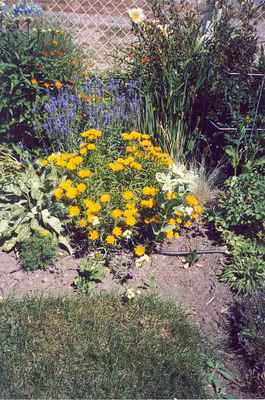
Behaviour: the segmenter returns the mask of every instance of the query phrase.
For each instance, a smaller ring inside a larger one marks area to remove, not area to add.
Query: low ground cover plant
[[[52,236],[47,233],[43,236],[39,235],[35,235],[29,239],[22,242],[19,247],[19,260],[23,268],[28,271],[33,271],[39,269],[44,269],[50,265],[55,259],[57,252],[58,245]]]
[[[125,304],[117,297],[107,295],[103,296],[81,296],[69,298],[35,298],[18,301],[11,299],[0,303],[0,375],[0,395],[5,398],[40,398],[44,397],[91,398],[206,398],[205,360],[202,354],[204,350],[197,330],[187,320],[182,311],[171,302],[163,302],[154,297],[142,297]]]

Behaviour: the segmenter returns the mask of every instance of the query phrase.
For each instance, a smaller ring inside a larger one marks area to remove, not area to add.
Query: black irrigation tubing
[[[157,250],[156,249],[155,254],[171,256],[184,256],[192,254],[216,254],[227,254],[227,250],[223,249],[213,249],[197,250],[195,249],[191,251],[184,251],[170,250],[164,249],[166,250],[160,249],[162,250]]]

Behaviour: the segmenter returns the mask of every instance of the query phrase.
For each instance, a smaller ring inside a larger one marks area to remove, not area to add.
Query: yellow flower
[[[78,176],[81,178],[87,178],[91,177],[92,173],[90,170],[86,169],[82,169],[78,172]]]
[[[184,225],[184,227],[189,228],[192,226],[192,222],[191,221],[187,221]]]
[[[135,146],[127,146],[126,148],[126,152],[129,153],[135,153],[137,151],[137,147]]]
[[[155,187],[149,186],[145,186],[147,187],[144,187],[142,192],[143,192],[144,195],[149,196],[147,195],[152,196],[156,196],[157,192],[157,189]]]
[[[176,199],[177,195],[175,192],[166,192],[165,195],[166,200],[170,200],[168,201]]]
[[[140,204],[142,206],[140,207],[151,209],[154,207],[155,203],[153,199],[152,198],[147,200],[142,200]]]
[[[77,206],[69,206],[68,211],[68,215],[71,217],[76,217],[80,215],[80,208]]]
[[[116,240],[114,236],[112,235],[108,235],[105,240],[107,244],[111,245],[115,244]]]
[[[118,172],[123,170],[124,168],[124,167],[121,163],[115,162],[114,163],[110,163],[109,166],[110,169],[114,172]]]
[[[174,236],[176,239],[180,238],[180,236],[181,236],[179,232],[176,232]]]
[[[49,164],[48,160],[44,159],[45,160],[41,160],[41,166],[45,167],[46,166]]]
[[[182,219],[180,218],[178,218],[175,220],[177,224],[181,224],[182,223]]]
[[[66,164],[66,168],[71,171],[75,170],[76,168],[77,170],[77,165],[71,160]]]
[[[87,185],[86,185],[83,183],[79,183],[76,187],[76,188],[78,192],[78,193],[82,193],[87,189]]]
[[[65,194],[68,199],[75,199],[77,197],[78,193],[77,189],[75,188],[73,188],[69,187],[71,188],[67,189]]]
[[[175,219],[173,218],[171,218],[168,220],[168,224],[171,225],[175,225],[176,223]]]
[[[82,155],[86,155],[88,153],[88,149],[84,147],[85,148],[81,148],[79,151],[80,154]]]
[[[129,201],[133,199],[134,197],[134,193],[131,191],[126,191],[124,192],[123,192],[122,196],[124,200]]]
[[[91,211],[86,211],[87,223],[89,224],[93,224],[94,221],[96,217]]]
[[[142,169],[142,165],[140,163],[136,162],[133,162],[130,164],[131,168],[132,168],[136,170],[141,170]]]
[[[118,237],[122,235],[122,229],[119,227],[117,226],[113,228],[112,233],[114,236]]]
[[[40,231],[40,235],[44,237],[47,237],[48,236],[50,232],[48,230],[44,229]]]
[[[70,189],[73,182],[71,181],[73,180],[67,179],[63,181],[62,181],[59,186],[61,188],[65,190],[66,190]]]
[[[128,141],[131,140],[130,134],[126,132],[127,133],[123,133],[121,136],[124,141]]]
[[[140,257],[144,255],[145,253],[145,247],[142,245],[138,245],[134,248],[134,252],[136,256]]]
[[[63,189],[61,189],[60,187],[54,190],[54,195],[57,201],[61,199],[62,198],[64,193]]]
[[[185,197],[185,203],[190,206],[195,206],[199,205],[199,201],[195,195],[191,193],[189,194]]]
[[[183,216],[183,211],[181,210],[176,210],[175,213],[176,216],[181,217]]]
[[[86,148],[87,148],[87,150],[91,151],[96,149],[96,145],[93,143],[89,143]]]
[[[168,239],[172,239],[174,236],[174,232],[172,231],[167,231],[165,234],[166,238]]]
[[[135,217],[133,216],[128,216],[125,220],[126,225],[129,226],[133,226],[135,225],[137,221]]]
[[[103,203],[108,203],[111,199],[111,195],[107,193],[102,195],[101,194],[100,201]]]
[[[80,218],[79,225],[82,229],[83,228],[87,226],[87,220],[83,218],[81,220]]]
[[[140,142],[140,145],[144,146],[142,147],[147,147],[152,146],[152,143],[148,140],[142,140],[144,141]]]
[[[88,238],[93,241],[96,241],[99,237],[99,232],[97,230],[93,230],[88,233]]]
[[[111,214],[112,218],[117,219],[121,217],[122,215],[122,211],[119,209],[113,209],[115,210],[111,211]]]
[[[94,203],[90,205],[89,210],[91,213],[98,213],[101,209],[101,205],[98,203],[92,202]]]
[[[62,88],[63,84],[58,80],[57,80],[54,85],[56,89],[60,90]]]
[[[201,215],[202,214],[204,210],[202,206],[199,204],[197,205],[195,205],[194,208],[194,212],[197,214]]]

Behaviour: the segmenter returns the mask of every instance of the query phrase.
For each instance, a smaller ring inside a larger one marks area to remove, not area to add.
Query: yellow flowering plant
[[[164,238],[170,239],[179,237],[183,228],[189,229],[193,222],[199,218],[203,210],[197,198],[191,193],[186,193],[184,197],[182,192],[163,192],[161,183],[155,178],[158,173],[166,173],[172,164],[171,158],[152,142],[151,138],[148,134],[136,132],[126,132],[121,135],[123,145],[118,149],[109,147],[104,140],[102,132],[95,129],[90,129],[80,135],[85,140],[80,145],[80,153],[58,153],[49,155],[42,163],[44,168],[55,167],[61,175],[61,180],[58,186],[54,191],[54,200],[65,205],[68,215],[74,226],[88,242],[91,246],[113,250],[124,246],[134,249],[134,254],[139,257],[145,255],[145,250]]]

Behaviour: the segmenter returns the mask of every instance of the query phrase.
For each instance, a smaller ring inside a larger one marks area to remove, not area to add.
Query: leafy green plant
[[[1,141],[23,141],[30,147],[36,146],[43,138],[43,133],[34,128],[40,126],[42,119],[41,114],[44,104],[48,98],[47,94],[49,90],[55,94],[65,85],[74,85],[82,69],[80,65],[81,57],[69,34],[57,29],[46,30],[39,27],[33,29],[29,26],[26,30],[19,26],[13,29],[1,29],[0,34],[0,113],[1,125],[0,129]]]
[[[1,249],[5,251],[9,251],[22,242],[30,238],[35,233],[42,233],[49,230],[52,235],[57,238],[59,243],[65,247],[71,252],[71,248],[67,240],[63,235],[64,228],[60,218],[63,214],[59,207],[54,206],[52,199],[53,190],[58,181],[58,176],[56,170],[45,171],[41,174],[30,165],[22,172],[18,172],[12,184],[3,178],[0,196],[0,240],[2,244]]]
[[[264,398],[265,394],[265,359],[264,355],[265,341],[265,301],[264,292],[263,290],[253,295],[238,299],[230,310],[230,339],[231,347],[242,355],[247,371],[245,374],[245,382],[249,390],[257,396],[257,398]]]
[[[19,247],[19,259],[21,264],[25,270],[29,271],[33,271],[39,269],[45,269],[48,265],[52,263],[56,256],[57,250],[57,243],[49,233],[47,236],[43,236],[35,235],[29,239],[22,242]]]
[[[236,383],[233,376],[225,367],[221,362],[213,358],[208,357],[206,363],[209,371],[207,375],[207,381],[212,387],[214,392],[215,398],[220,399],[231,399],[231,397],[226,391],[224,387],[224,384],[223,379],[224,379],[232,383]]]
[[[100,253],[96,253],[88,257],[88,259],[81,262],[79,270],[79,276],[74,280],[74,284],[78,289],[85,290],[95,287],[96,283],[101,282],[104,277],[105,277],[106,273],[106,261],[104,256]]]

